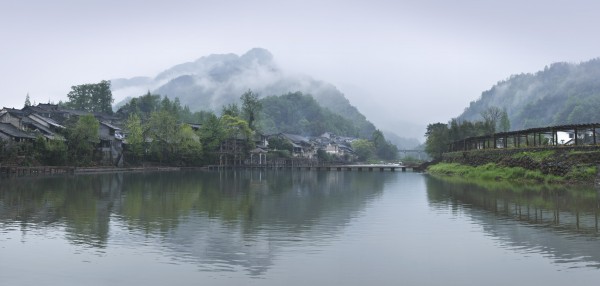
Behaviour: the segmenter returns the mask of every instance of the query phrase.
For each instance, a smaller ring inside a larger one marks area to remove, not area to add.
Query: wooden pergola
[[[502,132],[484,136],[471,137],[450,143],[448,148],[450,152],[486,149],[520,148],[533,147],[564,146],[598,145],[597,134],[600,127],[600,123],[585,124],[565,125],[527,129],[518,131]],[[569,140],[559,139],[559,132],[569,134]]]

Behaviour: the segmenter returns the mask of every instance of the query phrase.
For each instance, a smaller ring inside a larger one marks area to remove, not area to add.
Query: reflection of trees
[[[552,255],[556,262],[578,259],[593,263],[595,267],[600,267],[600,250],[597,246],[599,233],[598,217],[599,213],[600,199],[596,190],[590,188],[560,187],[555,188],[524,186],[511,186],[504,184],[498,184],[478,185],[458,180],[451,180],[430,177],[426,179],[428,199],[431,207],[442,210],[449,209],[454,212],[459,211],[468,213],[473,219],[480,221],[485,231],[513,246],[538,250]],[[518,223],[504,223],[505,220],[513,221]]]
[[[141,234],[147,239],[159,238],[161,244],[177,254],[175,258],[192,260],[203,267],[242,268],[257,275],[265,272],[270,266],[275,255],[286,246],[299,247],[310,244],[327,243],[376,196],[380,194],[387,179],[392,178],[396,174],[375,172],[346,172],[272,171],[253,170],[247,171],[203,172],[173,172],[106,174],[9,179],[3,182],[0,198],[0,229],[5,224],[21,224],[24,231],[36,227],[55,228],[66,233],[66,238],[74,243],[82,243],[96,247],[107,246],[111,227],[123,225],[129,229],[127,239],[131,239],[131,235]],[[121,235],[112,240],[124,239]]]
[[[108,235],[109,218],[112,206],[112,202],[115,194],[113,190],[118,189],[120,182],[120,175],[104,175],[100,176],[66,176],[31,178],[17,178],[4,180],[0,194],[0,217],[4,223],[20,223],[25,233],[28,226],[64,227],[68,239],[76,243],[84,243],[100,247],[105,245]]]
[[[201,173],[191,172],[152,174],[127,174],[125,180],[121,206],[119,213],[128,223],[145,232],[158,233],[163,236],[162,240],[185,259],[192,259],[206,267],[217,265],[229,269],[241,267],[253,274],[261,274],[268,269],[277,250],[284,246],[305,241],[319,243],[334,235],[358,212],[364,207],[371,197],[382,191],[387,174],[374,173],[312,172],[297,172],[281,171],[267,172],[255,170]]]

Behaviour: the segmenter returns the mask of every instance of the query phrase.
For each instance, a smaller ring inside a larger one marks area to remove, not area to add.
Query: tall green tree
[[[93,160],[93,156],[96,145],[100,142],[99,135],[99,122],[93,115],[89,114],[80,117],[74,126],[67,129],[67,139],[69,150],[72,156],[71,160],[79,164],[90,164]]]
[[[233,117],[239,117],[240,115],[240,110],[237,104],[233,103],[230,104],[222,107],[221,116],[227,115]]]
[[[185,124],[181,124],[179,128],[179,132],[177,134],[177,138],[176,142],[177,146],[177,154],[180,160],[185,163],[195,165],[199,164],[202,157],[202,145],[200,141],[200,137],[193,130],[189,125]]]
[[[427,126],[425,147],[425,151],[434,159],[441,159],[443,153],[448,150],[448,145],[450,142],[449,130],[447,125],[443,123],[434,123]]]
[[[499,125],[499,131],[503,132],[507,132],[510,131],[511,126],[510,125],[510,121],[507,113],[506,110],[503,110],[503,111],[500,118]]]
[[[398,158],[398,150],[397,146],[393,144],[386,140],[384,134],[379,130],[374,131],[372,136],[373,144],[375,148],[375,153],[379,159],[386,160],[394,160]]]
[[[258,100],[258,95],[248,89],[240,98],[242,102],[242,107],[241,112],[243,117],[248,123],[249,128],[256,131],[255,123],[262,109],[262,103]]]
[[[31,106],[31,103],[29,93],[27,93],[24,104],[24,107]]]
[[[174,142],[178,136],[179,127],[177,123],[177,120],[174,115],[167,111],[152,112],[147,124],[148,135],[151,140],[151,149],[156,157],[160,162],[164,161],[168,161],[173,159],[172,155],[174,154],[176,146]]]
[[[370,141],[365,139],[357,139],[352,142],[352,147],[355,153],[358,157],[359,162],[360,161],[366,161],[370,159],[374,156],[375,152],[375,148],[374,143]]]
[[[103,80],[99,83],[93,84],[84,84],[71,87],[71,91],[67,94],[69,101],[65,104],[70,108],[92,112],[100,112],[112,114],[112,104],[114,100],[110,88],[110,81]]]
[[[204,153],[204,156],[207,162],[214,162],[216,159],[216,153],[218,150],[221,143],[225,138],[225,132],[218,117],[214,114],[208,114],[203,123],[199,131],[200,141],[202,145],[202,149]]]
[[[140,118],[137,113],[132,113],[126,122],[125,127],[128,133],[127,139],[127,143],[131,151],[133,156],[137,159],[141,158],[143,156],[145,147],[144,129]]]

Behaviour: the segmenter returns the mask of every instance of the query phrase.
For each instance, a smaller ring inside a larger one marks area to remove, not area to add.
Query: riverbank
[[[4,177],[19,176],[17,177],[26,176],[53,175],[60,174],[81,174],[102,173],[125,172],[142,172],[165,171],[196,170],[203,170],[207,167],[181,167],[159,166],[122,167],[84,167],[62,166],[40,166],[30,167],[3,165],[5,166],[0,166],[0,176]]]
[[[430,174],[449,176],[459,176],[467,178],[499,181],[503,180],[510,181],[529,183],[593,184],[598,181],[598,164],[600,164],[600,149],[594,146],[573,148],[569,147],[553,148],[477,150],[465,152],[453,152],[444,154],[441,163],[430,166],[427,170]]]

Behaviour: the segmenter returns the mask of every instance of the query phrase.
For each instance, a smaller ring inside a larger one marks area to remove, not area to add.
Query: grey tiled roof
[[[10,136],[14,138],[24,138],[35,139],[36,137],[17,128],[11,124],[7,123],[0,123],[0,132],[1,132]]]

